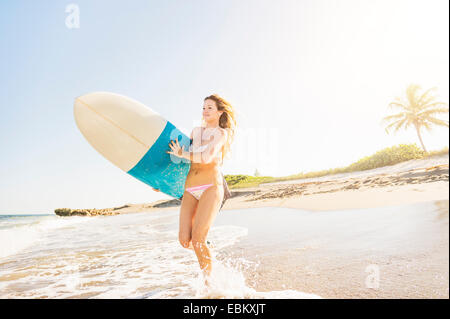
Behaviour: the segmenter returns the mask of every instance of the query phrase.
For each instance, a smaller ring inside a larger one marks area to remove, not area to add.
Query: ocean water
[[[210,287],[203,286],[204,279],[194,252],[184,248],[178,243],[178,211],[162,211],[149,213],[135,213],[112,216],[82,217],[61,217],[54,215],[16,215],[0,216],[0,298],[321,298],[316,295],[294,290],[288,290],[259,292],[252,289],[243,274],[257,271],[259,264],[241,257],[220,256],[221,249],[231,247],[248,235],[248,228],[224,223],[211,227],[208,237],[215,247],[211,249],[213,257],[213,280]]]

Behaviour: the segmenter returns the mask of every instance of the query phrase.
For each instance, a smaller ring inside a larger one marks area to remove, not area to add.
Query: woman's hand
[[[169,144],[170,149],[171,147],[171,151],[168,151],[165,153],[172,154],[178,157],[182,157],[183,152],[184,150],[184,146],[182,147],[181,148],[178,142],[178,140],[177,137],[175,141],[172,140]]]

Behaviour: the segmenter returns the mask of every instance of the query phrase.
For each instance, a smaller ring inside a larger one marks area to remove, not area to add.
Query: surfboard
[[[190,161],[165,153],[170,150],[169,142],[178,138],[179,143],[185,150],[189,148],[190,138],[158,113],[149,107],[137,101],[125,96],[109,92],[93,92],[76,98],[74,104],[74,116],[76,124],[84,137],[94,149],[119,168],[135,178],[156,189],[172,197],[180,199],[184,193],[184,184],[190,168]]]

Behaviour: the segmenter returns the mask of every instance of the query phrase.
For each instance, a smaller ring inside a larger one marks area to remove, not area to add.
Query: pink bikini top
[[[201,146],[194,147],[193,142],[193,138],[191,141],[191,144],[189,148],[189,151],[194,152],[202,152],[209,146],[213,143],[214,143],[214,140],[211,142],[204,145],[199,145]],[[215,158],[219,159],[221,163],[219,164],[223,164],[222,157],[222,150],[221,150],[216,154]],[[201,135],[203,135],[204,127],[201,127],[202,130]],[[211,132],[210,137],[214,135]],[[218,128],[215,128],[214,132]]]

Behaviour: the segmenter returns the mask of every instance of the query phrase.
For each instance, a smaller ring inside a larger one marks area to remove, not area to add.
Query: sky
[[[90,146],[76,126],[73,115],[73,102],[77,96],[96,91],[109,91],[133,98],[152,108],[188,135],[194,126],[200,126],[203,98],[216,92],[230,102],[236,111],[238,127],[230,158],[224,161],[223,174],[254,174],[257,169],[261,175],[280,176],[346,166],[387,147],[402,144],[420,143],[414,128],[387,135],[380,119],[394,113],[387,106],[396,97],[404,97],[408,84],[418,84],[425,90],[436,86],[437,101],[449,102],[449,2],[445,0],[254,0],[80,1],[20,1],[6,0],[0,2],[0,214],[21,214],[52,213],[55,208],[104,208],[171,198],[166,195],[152,191],[150,187],[117,168]],[[422,136],[428,151],[449,146],[448,128],[436,127],[431,132],[423,131]]]

